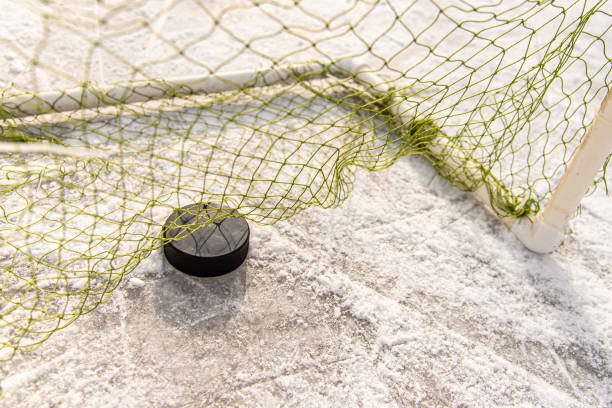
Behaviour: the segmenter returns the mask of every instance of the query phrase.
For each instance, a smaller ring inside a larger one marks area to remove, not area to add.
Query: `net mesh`
[[[612,61],[606,44],[611,44],[611,6],[605,1],[319,1],[252,0],[248,1],[149,0],[145,1],[1,1],[0,31],[0,92],[0,341],[3,358],[38,347],[48,336],[107,299],[123,276],[163,243],[161,225],[172,210],[192,203],[209,202],[229,208],[253,222],[274,223],[313,205],[328,207],[340,204],[349,194],[356,168],[383,169],[408,153],[425,156],[449,182],[469,191],[486,185],[493,209],[501,216],[533,216],[547,202],[612,82]],[[219,89],[195,86],[184,77],[222,77],[226,72],[284,69],[284,79],[270,82],[261,73],[244,82],[230,75]],[[341,67],[357,58],[363,62],[355,72]],[[594,186],[606,181],[604,172]]]

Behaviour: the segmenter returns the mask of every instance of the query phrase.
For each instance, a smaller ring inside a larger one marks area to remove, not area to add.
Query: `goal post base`
[[[494,215],[498,217],[501,221],[516,237],[527,249],[540,254],[547,254],[553,252],[564,240],[568,232],[567,224],[560,228],[555,227],[547,223],[540,213],[532,219],[525,217],[521,218],[511,217],[499,217],[492,208],[488,190],[484,184],[472,193],[478,201]]]
[[[510,229],[526,248],[534,252],[544,254],[550,253],[556,249],[563,241],[568,231],[559,229],[548,224],[539,216],[533,221],[526,219],[518,219]]]

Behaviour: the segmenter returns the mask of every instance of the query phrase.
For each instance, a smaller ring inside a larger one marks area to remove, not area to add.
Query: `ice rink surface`
[[[11,407],[576,407],[612,407],[612,199],[599,191],[584,200],[580,217],[572,222],[573,234],[551,255],[538,255],[526,250],[496,217],[486,211],[471,194],[460,191],[441,178],[427,161],[419,157],[404,157],[388,169],[378,172],[357,171],[353,192],[338,209],[310,208],[290,219],[270,226],[251,224],[251,248],[246,262],[238,270],[219,278],[191,278],[169,267],[160,250],[155,252],[124,278],[109,301],[49,338],[40,348],[2,364],[0,406]],[[3,69],[3,75],[18,75],[22,68],[13,56]],[[189,27],[184,27],[177,35],[189,35]]]
[[[571,237],[552,255],[536,255],[527,250],[468,194],[453,189],[421,159],[407,158],[381,173],[359,173],[354,192],[340,208],[330,210],[310,209],[290,220],[271,226],[252,225],[251,251],[244,266],[220,278],[198,279],[185,276],[168,266],[161,252],[154,253],[127,278],[106,304],[54,335],[35,353],[19,355],[5,367],[3,407],[83,406],[246,407],[303,406],[425,407],[432,406],[609,407],[612,402],[612,302],[610,197],[599,195],[588,198]]]

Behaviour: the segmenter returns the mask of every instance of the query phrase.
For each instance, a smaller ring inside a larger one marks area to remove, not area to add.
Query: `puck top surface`
[[[199,203],[179,208],[172,213],[164,225],[163,233],[165,238],[174,239],[164,245],[164,252],[169,262],[176,268],[183,272],[198,276],[215,276],[230,272],[238,267],[245,259],[248,251],[249,229],[247,222],[241,217],[235,216],[233,210],[225,209],[211,204]]]

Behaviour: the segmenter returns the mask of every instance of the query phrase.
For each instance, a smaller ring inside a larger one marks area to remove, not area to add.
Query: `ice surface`
[[[407,158],[381,173],[360,173],[353,193],[342,207],[330,210],[311,209],[275,226],[252,225],[251,253],[243,266],[229,275],[211,279],[194,279],[171,269],[158,251],[139,266],[105,304],[48,340],[38,351],[18,356],[3,367],[3,406],[391,406],[462,406],[607,407],[612,401],[612,292],[612,252],[607,244],[612,226],[608,216],[612,200],[602,195],[588,197],[572,234],[561,248],[549,256],[535,255],[524,248],[495,218],[482,209],[472,197],[448,186],[424,161]]]

